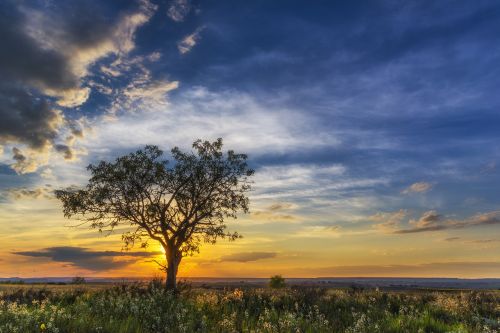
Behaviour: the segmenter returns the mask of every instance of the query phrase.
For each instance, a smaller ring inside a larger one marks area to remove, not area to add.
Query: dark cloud
[[[54,146],[55,150],[63,155],[66,160],[72,160],[74,155],[72,149],[67,145],[62,144],[58,144]]]
[[[64,107],[77,107],[86,102],[89,96],[90,90],[84,79],[94,63],[110,54],[127,54],[134,46],[133,36],[136,28],[148,20],[155,8],[146,1],[118,5],[111,1],[106,3],[99,1],[72,1],[55,3],[48,6],[41,6],[35,2],[21,2],[8,0],[0,2],[0,74],[2,80],[0,90],[0,144],[10,143],[26,145],[33,151],[41,153],[52,147],[67,159],[74,157],[69,145],[55,145],[54,141],[64,126],[76,137],[84,135],[80,128],[70,125],[61,112],[55,110],[55,104]]]
[[[13,158],[16,162],[21,163],[25,161],[26,159],[26,158],[18,148],[15,147],[12,149],[13,153]]]
[[[21,12],[16,2],[7,0],[0,3],[0,38],[2,45],[0,49],[0,73],[5,81],[6,78],[48,88],[59,89],[71,88],[78,85],[78,78],[72,73],[68,60],[64,55],[57,51],[42,47],[33,37],[26,32],[27,18],[25,14]]]
[[[228,262],[248,262],[260,260],[265,259],[274,258],[278,255],[277,254],[276,252],[243,252],[239,253],[235,253],[230,255],[222,256],[219,261]]]
[[[0,84],[0,119],[0,142],[15,142],[24,143],[35,149],[40,149],[45,147],[56,137],[59,126],[62,125],[62,119],[60,113],[51,108],[45,99],[41,98],[36,98],[31,94],[20,86],[16,85],[9,85],[4,82]],[[18,161],[19,154],[15,154],[14,159]]]
[[[36,258],[48,258],[55,262],[61,262],[68,263],[73,266],[95,271],[102,271],[116,269],[124,267],[136,262],[142,258],[149,258],[162,253],[158,252],[147,252],[143,251],[137,252],[98,251],[90,251],[89,249],[80,247],[51,247],[36,251],[26,251],[14,252],[14,254]]]

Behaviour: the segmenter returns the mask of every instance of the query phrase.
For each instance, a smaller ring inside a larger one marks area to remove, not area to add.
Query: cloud
[[[270,221],[294,221],[298,218],[296,216],[289,214],[279,214],[267,211],[257,211],[252,213],[252,215],[256,220],[263,221],[261,220]]]
[[[181,54],[185,54],[191,51],[192,48],[197,44],[201,37],[200,35],[204,27],[201,27],[197,29],[193,33],[186,36],[177,44],[178,49]]]
[[[443,216],[439,214],[434,210],[424,212],[421,217],[417,220],[410,220],[409,223],[416,228],[421,229],[428,229],[432,230],[432,228],[440,227],[439,223],[443,220]]]
[[[339,238],[343,234],[341,225],[314,225],[312,226],[305,226],[301,227],[298,231],[291,235],[292,237],[297,238],[325,238],[329,239],[334,238]]]
[[[300,137],[294,134],[305,126],[312,126],[313,118],[300,115],[292,109],[285,109],[263,105],[251,95],[233,91],[211,92],[200,86],[180,92],[170,104],[166,103],[166,96],[158,93],[146,93],[149,98],[142,98],[135,93],[139,89],[146,91],[150,88],[163,93],[176,87],[174,82],[162,81],[160,87],[147,85],[143,87],[142,82],[150,80],[150,73],[145,72],[135,79],[115,102],[112,112],[122,112],[120,117],[111,122],[96,121],[94,128],[97,135],[85,147],[89,149],[120,149],[134,147],[143,144],[157,144],[163,147],[170,147],[181,144],[187,145],[202,134],[206,139],[223,137],[227,146],[251,154],[265,154],[270,153],[279,154],[299,148],[336,145],[337,141],[334,137],[318,135],[314,133],[304,133]],[[332,166],[332,171],[325,167],[321,169],[326,173],[339,172],[342,166]],[[167,139],[157,133],[170,133]],[[147,117],[141,111],[147,111]]]
[[[173,0],[170,5],[167,11],[167,16],[176,22],[180,22],[184,21],[184,20],[191,10],[192,8],[190,1],[191,0]]]
[[[13,254],[35,258],[49,258],[51,261],[67,263],[73,266],[93,271],[104,271],[122,268],[136,262],[142,258],[149,258],[162,253],[160,252],[147,252],[143,251],[139,252],[96,251],[90,251],[86,248],[65,246],[66,247],[52,247],[43,249],[39,251],[25,251],[13,252]]]
[[[500,239],[489,238],[485,239],[464,239],[460,237],[450,237],[445,239],[444,240],[444,241],[451,242],[461,241],[461,243],[468,244],[481,244],[479,245],[487,244],[496,243],[500,242]]]
[[[41,161],[35,157],[31,151],[28,157],[17,147],[13,147],[12,150],[13,155],[12,157],[15,163],[11,164],[12,169],[13,169],[19,174],[29,173],[33,172],[37,170],[40,164],[44,164],[44,160],[42,163]]]
[[[64,155],[64,159],[68,160],[72,160],[74,157],[74,155],[72,149],[67,145],[62,144],[58,144],[54,147],[56,151],[63,154]]]
[[[146,0],[142,0],[135,8],[123,11],[114,18],[110,19],[103,15],[104,9],[102,4],[98,2],[84,2],[73,5],[67,4],[62,4],[49,12],[30,8],[22,10],[26,13],[27,26],[26,30],[29,36],[41,46],[52,50],[62,56],[66,64],[66,72],[72,75],[75,81],[68,91],[49,86],[46,94],[62,98],[58,103],[77,105],[81,104],[88,93],[88,89],[79,87],[82,78],[88,74],[88,68],[99,59],[112,54],[122,56],[132,51],[135,47],[134,39],[136,30],[150,19],[157,7]],[[77,89],[84,90],[78,93]]]
[[[407,210],[401,209],[399,211],[393,212],[379,212],[375,214],[368,217],[368,219],[377,223],[373,227],[382,231],[391,231],[397,229],[402,221],[408,214]]]
[[[220,261],[225,262],[240,262],[244,263],[249,262],[265,259],[275,258],[278,254],[275,252],[242,252],[240,253],[235,253],[233,254],[220,257]]]
[[[462,220],[448,219],[434,211],[429,211],[422,214],[422,216],[417,220],[410,220],[409,223],[412,227],[407,229],[402,229],[394,231],[394,233],[399,234],[419,233],[422,232],[437,231],[451,229],[458,229],[492,225],[496,225],[500,224],[500,211],[496,211],[485,213],[477,214],[469,218]]]
[[[267,207],[268,210],[272,211],[291,210],[296,209],[299,207],[296,204],[287,202],[277,202]]]
[[[298,209],[298,205],[293,203],[285,202],[277,202],[263,209],[255,211],[256,212],[251,212],[252,217],[255,222],[266,221],[296,221],[298,217],[289,212]]]
[[[53,198],[52,192],[52,188],[49,186],[43,186],[45,187],[29,188],[10,188],[6,190],[6,194],[13,200],[32,199],[42,199],[40,198],[48,199]]]
[[[97,1],[61,2],[47,8],[31,7],[24,2],[5,1],[0,4],[0,38],[2,45],[0,49],[0,75],[3,79],[0,88],[0,145],[11,144],[25,145],[31,154],[14,154],[15,163],[13,167],[20,173],[36,171],[40,161],[28,161],[37,154],[48,154],[52,148],[64,155],[66,159],[73,159],[73,153],[69,146],[56,143],[61,132],[67,130],[71,126],[57,107],[73,108],[82,105],[88,99],[91,89],[86,83],[85,79],[94,63],[112,54],[121,58],[135,47],[134,38],[136,30],[150,19],[156,7],[147,1],[143,0],[133,8],[124,9],[112,19],[104,14],[106,5]]]
[[[158,81],[137,82],[133,82],[123,91],[123,95],[127,98],[127,107],[130,108],[136,103],[143,103],[152,104],[157,107],[158,106],[164,104],[166,94],[171,91],[178,88],[179,82],[175,81],[157,80]]]
[[[162,55],[158,52],[153,52],[145,56],[137,56],[130,58],[119,58],[107,67],[101,67],[100,69],[108,78],[113,79],[118,76],[125,76],[129,83],[123,87],[115,88],[111,88],[103,84],[92,82],[92,85],[103,94],[107,95],[112,102],[105,115],[99,120],[110,120],[117,121],[119,115],[123,115],[127,113],[139,113],[151,111],[162,110],[168,105],[167,94],[179,87],[179,81],[173,81],[163,78],[158,78],[145,66],[149,63],[153,63],[159,60]],[[147,117],[142,117],[142,119],[147,119]]]
[[[25,90],[20,86],[14,85],[10,85],[4,81],[0,85],[0,117],[2,120],[0,123],[0,143],[5,144],[11,142],[27,144],[31,149],[42,150],[51,144],[56,137],[60,128],[64,123],[64,118],[60,112],[50,107],[49,103],[43,99],[34,99],[32,94]]]
[[[414,183],[404,190],[402,192],[403,194],[416,193],[422,193],[426,192],[432,188],[432,184],[425,182],[417,182],[415,183]]]
[[[425,182],[418,182],[414,183],[404,190],[402,192],[403,194],[418,193],[424,193],[428,191],[432,188],[433,185],[431,183]]]

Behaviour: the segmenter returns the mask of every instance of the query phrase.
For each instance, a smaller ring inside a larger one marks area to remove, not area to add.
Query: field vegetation
[[[70,285],[31,286],[27,285],[5,285],[0,287],[0,332],[75,332],[253,332],[384,332],[457,332],[485,333],[500,332],[500,293],[496,291],[390,291],[347,289],[330,289],[306,287],[225,289],[212,289],[183,286],[177,294],[165,290],[164,285],[157,281],[146,284],[128,284],[108,286]]]

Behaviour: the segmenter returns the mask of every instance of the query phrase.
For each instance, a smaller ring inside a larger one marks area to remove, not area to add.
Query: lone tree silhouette
[[[119,225],[127,224],[131,226],[132,230],[121,235],[126,249],[130,249],[138,241],[142,247],[147,247],[150,240],[158,241],[165,251],[166,265],[159,264],[166,272],[166,288],[176,289],[176,278],[179,265],[183,257],[199,252],[201,242],[215,243],[220,237],[234,240],[241,236],[236,232],[232,233],[226,232],[225,219],[236,218],[238,212],[249,213],[249,200],[246,194],[251,188],[249,177],[255,172],[247,166],[247,156],[230,150],[225,153],[222,151],[223,143],[220,138],[213,142],[197,140],[192,144],[193,152],[183,152],[177,146],[170,151],[174,160],[171,166],[167,160],[162,159],[163,152],[156,146],[147,146],[143,149],[118,158],[112,163],[103,161],[87,167],[91,174],[88,184],[82,189],[72,188],[56,191],[56,197],[62,201],[64,215],[68,218],[75,217],[89,224],[91,228],[112,230]]]

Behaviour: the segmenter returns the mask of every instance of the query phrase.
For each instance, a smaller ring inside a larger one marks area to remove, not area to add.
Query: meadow
[[[433,291],[429,290],[397,291],[362,290],[353,288],[341,289],[332,289],[296,286],[281,289],[259,288],[242,288],[222,289],[199,288],[183,285],[178,295],[165,290],[157,280],[146,284],[118,284],[110,286],[74,285],[4,285],[0,287],[0,332],[76,332],[250,332],[388,332],[482,332],[487,333],[500,332],[500,291]]]

